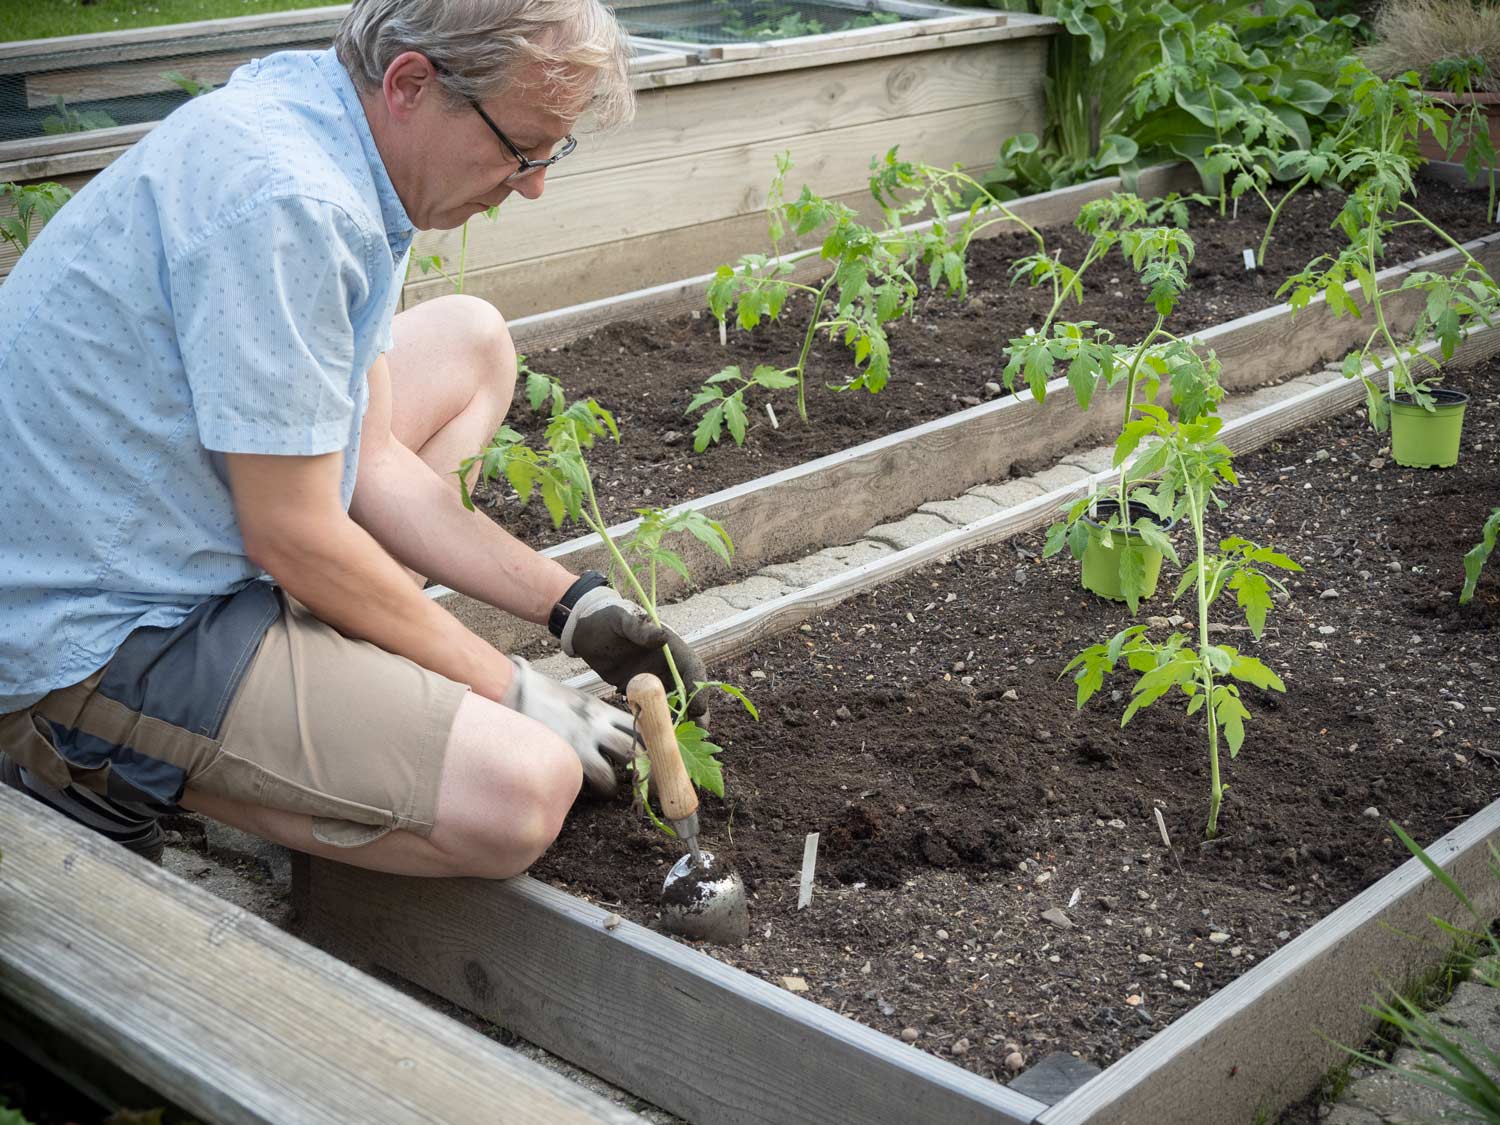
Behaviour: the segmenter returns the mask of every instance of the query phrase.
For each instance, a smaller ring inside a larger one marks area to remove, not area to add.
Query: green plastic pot
[[[1089,540],[1082,557],[1082,584],[1085,590],[1110,600],[1125,601],[1121,580],[1121,552],[1131,552],[1139,556],[1144,564],[1145,584],[1142,601],[1154,595],[1163,558],[1161,552],[1149,546],[1136,533],[1123,533],[1117,529],[1110,531],[1111,544],[1106,546],[1102,537],[1104,525],[1119,508],[1116,501],[1101,501],[1097,506],[1097,519],[1085,517],[1084,521],[1090,528]],[[1143,519],[1167,531],[1173,526],[1173,520],[1163,525],[1152,510],[1140,502],[1132,501],[1129,508],[1132,525]]]
[[[1443,468],[1455,466],[1458,460],[1463,419],[1468,396],[1461,392],[1444,388],[1431,391],[1436,406],[1430,411],[1418,405],[1407,396],[1398,396],[1390,401],[1391,415],[1391,445],[1393,458],[1400,466],[1418,468]]]

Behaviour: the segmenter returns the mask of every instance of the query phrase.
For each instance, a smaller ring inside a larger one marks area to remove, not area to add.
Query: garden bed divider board
[[[900,518],[928,503],[948,499],[976,485],[1005,479],[1016,462],[1049,462],[1075,447],[1114,439],[1124,386],[1100,392],[1087,412],[1080,408],[1064,378],[1057,378],[1040,404],[1025,390],[678,505],[700,511],[723,524],[736,546],[735,562],[728,566],[697,541],[681,544],[680,554],[696,582],[710,584],[757,568],[772,559],[796,558],[826,546],[852,542],[885,521]],[[1222,382],[1231,392],[1250,389],[1339,358],[1365,341],[1369,320],[1334,316],[1320,293],[1296,315],[1285,303],[1194,333],[1192,339],[1216,353],[1223,365]],[[504,649],[544,636],[540,629],[439,585],[428,590],[474,630]],[[575,572],[608,568],[609,560],[600,537],[590,533],[544,551]],[[1381,271],[1376,278],[1387,288],[1413,270],[1452,271],[1463,259],[1457,250],[1445,250]],[[1414,322],[1423,305],[1422,293],[1410,291],[1384,301],[1388,321],[1398,335]],[[1499,232],[1464,245],[1492,273],[1500,274]],[[676,572],[659,575],[659,596],[665,601],[679,595],[687,585]],[[631,520],[610,527],[610,537],[618,542],[632,534],[639,521]],[[1358,281],[1350,281],[1345,289],[1362,308]],[[900,393],[899,382],[881,393]]]
[[[1280,1111],[1312,1091],[1328,1070],[1349,1058],[1340,1045],[1360,1046],[1379,1022],[1362,1008],[1387,987],[1404,988],[1443,962],[1454,942],[1429,921],[1435,917],[1468,929],[1479,925],[1415,856],[1044,1112],[1037,1125],[1177,1125],[1274,1120]],[[1500,802],[1492,803],[1427,848],[1428,855],[1466,891],[1484,920],[1500,915],[1500,880],[1488,869],[1493,845],[1500,843]]]
[[[1065,508],[1099,486],[1117,480],[1118,472],[1111,469],[1093,474],[1003,510],[728,617],[685,637],[707,662],[728,659],[751,648],[762,639],[785,631],[849,598],[957,552],[1000,541],[1044,527],[1058,519]],[[1226,423],[1219,436],[1235,455],[1252,451],[1289,432],[1348,411],[1364,401],[1364,382],[1336,377],[1318,387],[1312,387]],[[1450,363],[1473,364],[1500,352],[1500,327],[1473,332],[1460,344]],[[614,690],[590,672],[566,680],[572,688],[605,697]],[[1436,342],[1423,346],[1424,354],[1438,355]],[[1381,368],[1368,363],[1364,371],[1373,377]]]
[[[757,58],[781,57],[844,47],[864,47],[874,43],[915,38],[1005,25],[1011,20],[1005,13],[994,10],[965,12],[955,9],[949,14],[934,17],[937,6],[908,5],[908,13],[925,17],[918,21],[909,21],[763,41],[715,44],[704,49],[704,59],[728,61]],[[883,0],[873,0],[868,10],[883,11],[888,7]]]
[[[794,1125],[903,1125],[915,1121],[963,1125],[1033,1122],[1044,1104],[939,1059],[629,921],[615,922],[608,911],[526,876],[503,881],[410,878],[378,874],[328,860],[294,854],[293,877],[303,925],[315,940],[338,955],[375,963],[698,1125]]]
[[[0,1004],[27,1023],[44,1023],[206,1122],[264,1125],[346,1125],[350,1122],[490,1123],[635,1122],[640,1119],[239,908],[171,874],[8,787],[0,786]]]

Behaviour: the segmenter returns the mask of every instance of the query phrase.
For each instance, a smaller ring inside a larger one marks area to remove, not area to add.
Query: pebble
[[[811,625],[807,623],[799,624],[799,631],[805,633],[811,633],[813,630]]]
[[[1315,452],[1314,457],[1314,461],[1325,461],[1330,459],[1331,455],[1327,449],[1320,449]]]
[[[1225,932],[1210,932],[1208,939],[1211,943],[1220,944],[1228,942],[1230,935]]]
[[[603,927],[608,930],[613,930],[621,924],[622,920],[621,916],[617,913],[609,913],[603,918],[602,923]]]
[[[1123,829],[1127,826],[1124,821],[1119,819],[1112,819],[1107,822],[1109,827],[1119,829]]]
[[[852,720],[853,716],[847,706],[841,705],[835,710],[835,717],[842,721],[848,721]]]
[[[919,1033],[917,1029],[912,1027],[906,1027],[900,1033],[900,1038],[907,1043],[915,1043],[919,1037]]]
[[[1449,700],[1448,705],[1456,710],[1461,711],[1465,709],[1465,705],[1461,702],[1456,700]]]
[[[1278,940],[1283,941],[1289,940],[1291,936],[1289,930],[1283,930],[1278,932],[1277,937]]]
[[[1002,695],[1002,699],[1010,701],[1018,701],[1019,697],[1015,689],[1007,689]]]
[[[1137,994],[1132,994],[1126,998],[1125,1002],[1128,1006],[1137,1007],[1142,1004],[1142,997]]]
[[[989,396],[994,397],[1002,393],[1002,388],[1000,384],[995,382],[985,382],[984,389]]]
[[[1359,577],[1363,580],[1368,581],[1372,578],[1372,572],[1365,570],[1361,570],[1357,572]]]
[[[1006,1055],[1004,1062],[1006,1069],[1012,1073],[1020,1073],[1025,1067],[1025,1059],[1023,1054],[1018,1051],[1014,1051]]]
[[[968,1037],[962,1037],[952,1044],[950,1051],[953,1055],[958,1056],[965,1055],[969,1050],[971,1045]]]
[[[1399,573],[1403,570],[1402,565],[1399,561],[1393,561],[1387,564],[1386,569],[1394,573]]]
[[[1145,964],[1151,963],[1154,959],[1150,954],[1138,954],[1136,959],[1138,963]]]
[[[1496,707],[1488,705],[1480,707],[1481,712],[1487,714],[1492,714],[1496,713]]]
[[[1070,929],[1075,927],[1075,923],[1070,919],[1062,909],[1054,907],[1042,912],[1041,919],[1061,929]]]
[[[755,669],[750,671],[750,677],[755,680],[764,680],[767,678],[767,674],[763,670]]]
[[[1339,597],[1339,592],[1335,589],[1325,589],[1320,594],[1320,598],[1326,600],[1331,599],[1335,599]]]
[[[1336,632],[1336,628],[1334,626],[1324,625],[1318,627],[1318,632],[1322,635],[1331,635]]]
[[[783,987],[792,992],[806,992],[809,988],[807,981],[803,977],[797,976],[782,976],[781,981]]]
[[[1181,614],[1173,614],[1168,616],[1167,620],[1170,625],[1174,627],[1180,626],[1184,624],[1186,620],[1185,616]]]
[[[1175,979],[1171,981],[1172,987],[1185,992],[1191,990],[1190,984],[1184,980],[1180,979]]]
[[[669,430],[663,436],[661,440],[664,445],[670,446],[678,444],[683,440],[684,435],[680,432],[673,430]]]
[[[981,401],[978,397],[970,395],[959,396],[959,402],[965,406],[970,407],[979,405]]]
[[[940,928],[935,931],[935,935],[938,940],[948,940],[949,937],[949,933],[946,929]]]
[[[1371,806],[1364,809],[1362,815],[1367,818],[1378,820],[1381,815],[1378,807]]]

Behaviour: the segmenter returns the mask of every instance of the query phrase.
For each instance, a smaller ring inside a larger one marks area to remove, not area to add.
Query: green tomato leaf
[[[689,777],[696,786],[722,798],[724,794],[722,767],[716,756],[722,752],[722,748],[708,740],[707,732],[695,722],[686,720],[676,726],[676,735],[683,762]]]

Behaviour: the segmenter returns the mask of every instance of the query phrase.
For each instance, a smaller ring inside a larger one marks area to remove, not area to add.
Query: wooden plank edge
[[[1339,1041],[1357,1045],[1378,1021],[1360,1010],[1383,984],[1405,984],[1387,973],[1437,966],[1452,948],[1448,938],[1421,945],[1407,936],[1432,931],[1427,919],[1434,914],[1458,923],[1473,922],[1415,856],[1041,1114],[1038,1125],[1082,1125],[1086,1122],[1116,1125],[1167,1125],[1176,1121],[1245,1120],[1262,1113],[1274,1115],[1308,1090],[1289,1091],[1283,1082],[1287,1062],[1300,1055],[1316,1079],[1345,1056]],[[1429,856],[1457,879],[1488,918],[1500,911],[1500,883],[1487,870],[1491,842],[1500,841],[1500,804],[1497,800],[1428,847]],[[1121,1103],[1146,1087],[1171,1090],[1172,1109],[1164,1115],[1159,1104],[1147,1115]],[[1399,954],[1374,965],[1368,947],[1359,955],[1348,954],[1351,941],[1372,939]],[[1257,1075],[1280,1088],[1269,1103],[1258,1091]],[[1267,1074],[1267,1063],[1282,1068],[1282,1074]],[[1237,1034],[1245,1039],[1236,1047],[1230,1040]]]
[[[693,947],[626,920],[615,921],[606,910],[525,875],[502,882],[413,879],[382,875],[310,857],[300,875],[305,882],[306,924],[334,950],[349,950],[508,1028],[585,1069],[696,1123],[745,1122],[892,1123],[917,1119],[955,1125],[1008,1122],[1029,1125],[1045,1105],[723,963]],[[468,949],[464,938],[477,930],[484,943]],[[447,957],[463,958],[461,968],[437,963]],[[434,946],[417,939],[441,935]]]
[[[351,1120],[478,1122],[491,1120],[500,1106],[540,1125],[557,1120],[633,1122],[639,1119],[264,921],[186,882],[8,787],[0,786],[0,915],[0,994],[5,1006],[49,1025],[208,1122],[337,1124]],[[253,977],[282,992],[247,1011],[237,988]],[[121,922],[122,916],[151,920],[138,929]]]
[[[222,18],[65,36],[10,41],[0,45],[0,73],[19,73],[12,64],[40,57],[44,65],[31,69],[58,69],[57,56],[72,57],[84,62],[95,60],[116,61],[121,57],[111,53],[124,49],[153,49],[171,44],[174,40],[210,37],[216,42],[249,35],[279,34],[291,29],[313,28],[327,23],[341,21],[350,8],[347,4],[254,15]]]

